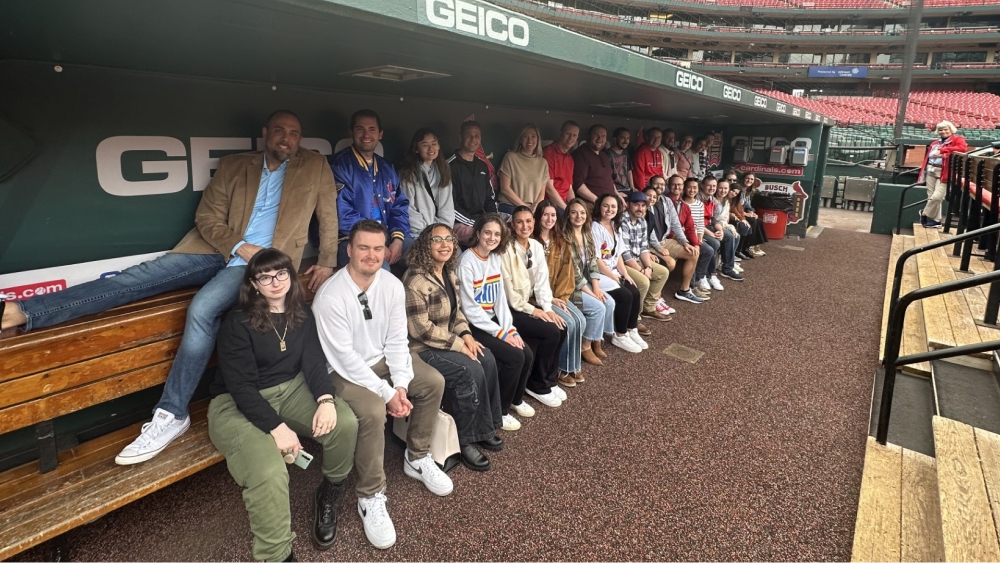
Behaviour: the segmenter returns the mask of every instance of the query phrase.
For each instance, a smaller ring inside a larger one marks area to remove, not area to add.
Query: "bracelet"
[[[318,405],[325,404],[334,404],[335,406],[335,399],[333,398],[325,398],[318,401],[317,402]]]

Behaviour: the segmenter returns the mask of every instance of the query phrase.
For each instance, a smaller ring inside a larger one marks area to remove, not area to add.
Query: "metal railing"
[[[1000,350],[1000,340],[961,346],[903,356],[899,356],[906,311],[912,303],[923,299],[1000,281],[1000,270],[977,275],[964,279],[945,282],[912,291],[903,296],[899,296],[904,267],[908,259],[921,253],[944,247],[954,242],[980,237],[1000,230],[1000,223],[947,239],[938,241],[905,251],[900,256],[895,266],[883,362],[885,370],[875,439],[881,444],[886,444],[895,380],[899,366],[972,354]]]
[[[900,194],[900,198],[896,224],[895,233],[896,235],[900,235],[901,223],[904,210],[910,208],[927,203],[927,198],[910,204],[904,205],[907,192],[914,187],[922,186],[926,186],[926,182],[918,182],[904,187]]]

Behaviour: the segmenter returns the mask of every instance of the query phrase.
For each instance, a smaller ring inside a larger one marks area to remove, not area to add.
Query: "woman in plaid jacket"
[[[437,222],[424,229],[406,256],[408,268],[402,282],[406,289],[406,312],[411,351],[440,372],[445,379],[444,410],[454,418],[458,432],[462,461],[469,468],[478,471],[489,470],[489,459],[477,450],[476,445],[491,451],[500,451],[504,443],[495,433],[502,420],[497,367],[493,354],[473,338],[467,321],[461,309],[460,287],[455,272],[457,257],[456,239],[450,227]]]

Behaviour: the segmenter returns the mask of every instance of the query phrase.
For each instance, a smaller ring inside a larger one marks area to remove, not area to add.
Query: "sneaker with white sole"
[[[744,277],[737,271],[734,270],[729,272],[724,271],[720,272],[720,275],[729,279],[736,281],[744,281]]]
[[[734,261],[737,262],[741,262],[742,260],[742,258],[738,256],[734,256]]]
[[[631,340],[643,350],[648,349],[648,344],[641,336],[636,329],[630,329],[626,334]]]
[[[691,291],[698,297],[704,301],[707,301],[711,299],[711,291],[703,289],[698,285],[692,285]]]
[[[371,498],[358,498],[358,512],[362,519],[365,534],[369,542],[378,549],[387,549],[396,543],[396,534],[395,529],[386,509],[386,496],[380,491]]]
[[[568,394],[561,388],[558,385],[551,388],[552,393],[558,398],[562,401],[566,401],[568,398]]]
[[[713,290],[720,291],[725,290],[717,276],[713,274],[709,280],[710,285]]]
[[[527,403],[523,401],[518,404],[512,404],[511,409],[519,416],[525,418],[529,418],[533,417],[536,413],[532,406]]]
[[[178,421],[173,414],[163,409],[157,408],[151,421],[143,425],[139,436],[116,456],[115,463],[119,465],[128,465],[137,464],[151,459],[160,453],[175,439],[186,432],[190,425],[190,416]]]
[[[697,281],[697,286],[703,291],[710,291],[711,286],[707,277],[704,277]]]
[[[640,353],[643,349],[627,335],[618,336],[617,334],[613,336],[612,335],[611,344],[625,351],[633,353]]]
[[[686,301],[695,304],[701,304],[703,301],[703,299],[697,296],[689,289],[685,291],[677,291],[674,296],[676,299]]]
[[[552,392],[545,394],[539,394],[526,389],[524,392],[542,404],[549,407],[555,408],[562,405],[562,401]]]
[[[743,269],[739,264],[734,264],[733,270],[738,273],[742,274],[744,270]]]
[[[511,415],[507,414],[502,416],[502,424],[501,429],[505,431],[514,431],[519,430],[521,426],[520,422]]]
[[[759,246],[755,246],[750,248],[753,255],[758,257],[763,256],[767,255],[766,254]]]
[[[453,482],[437,465],[434,461],[430,453],[414,461],[410,461],[410,452],[407,448],[404,454],[403,470],[406,475],[423,482],[427,489],[434,494],[438,496],[447,496],[453,492]]]

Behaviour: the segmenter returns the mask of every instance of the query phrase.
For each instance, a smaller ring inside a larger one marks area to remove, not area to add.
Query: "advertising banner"
[[[796,181],[791,184],[766,181],[762,181],[758,178],[757,185],[759,192],[786,195],[792,197],[794,206],[792,211],[788,215],[788,225],[797,224],[805,219],[808,208],[806,202],[809,196],[802,186],[800,182]]]
[[[854,78],[859,79],[868,77],[868,67],[864,66],[813,66],[808,68],[808,77],[815,78]]]
[[[742,163],[735,166],[735,170],[746,173],[776,175],[795,176],[803,176],[804,172],[804,168],[800,166],[792,166],[746,163]]]

